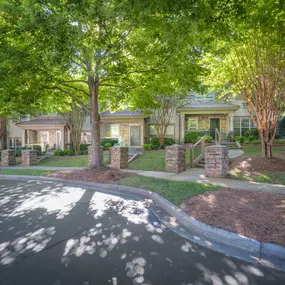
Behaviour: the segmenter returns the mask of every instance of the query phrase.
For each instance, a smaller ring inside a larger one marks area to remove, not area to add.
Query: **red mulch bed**
[[[260,157],[256,156],[258,157],[241,157],[233,159],[231,163],[231,169],[237,169],[242,173],[252,173],[257,172],[255,173],[270,172],[285,172],[285,159],[277,158],[266,158]]]
[[[259,192],[253,192],[229,188],[190,197],[183,206],[183,210],[193,217],[207,224],[223,229],[264,242],[274,243],[285,246],[285,195]]]
[[[67,170],[50,173],[46,176],[57,178],[60,178],[72,180],[80,180],[92,182],[105,183],[114,183],[124,178],[135,174],[126,173],[121,171],[120,170],[107,167],[101,167],[99,168],[93,169],[85,168],[87,169],[73,170]]]

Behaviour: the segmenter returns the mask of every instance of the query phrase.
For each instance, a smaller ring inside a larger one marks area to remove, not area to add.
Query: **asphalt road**
[[[149,202],[136,197],[116,196],[84,188],[67,186],[60,183],[37,181],[12,181],[0,179],[0,285],[7,285],[64,285],[91,285],[95,284],[126,285],[130,284],[175,285],[252,285],[285,284],[285,273],[251,264],[238,260],[196,245],[184,239],[164,226],[153,213]]]

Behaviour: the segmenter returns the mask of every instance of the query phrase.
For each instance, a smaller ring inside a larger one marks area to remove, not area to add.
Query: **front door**
[[[130,145],[133,146],[139,146],[140,144],[140,126],[138,125],[130,125]]]
[[[210,118],[210,135],[214,140],[215,138],[215,131],[217,128],[220,132],[220,119],[218,118]]]

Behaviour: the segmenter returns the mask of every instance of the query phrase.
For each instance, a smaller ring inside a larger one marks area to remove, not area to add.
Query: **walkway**
[[[146,201],[138,197],[118,196],[78,186],[70,186],[55,182],[35,180],[25,181],[0,180],[0,199],[2,204],[0,210],[1,232],[0,261],[0,284],[19,285],[89,285],[93,284],[108,285],[151,285],[222,284],[234,284],[278,285],[285,283],[285,274],[279,271],[238,260],[213,251],[190,242],[167,228],[152,212],[152,206]]]

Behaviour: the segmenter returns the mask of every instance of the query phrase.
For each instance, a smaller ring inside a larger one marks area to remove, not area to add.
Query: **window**
[[[21,147],[21,138],[17,138],[9,137],[9,147],[10,149],[14,149],[20,147]]]
[[[256,128],[250,117],[235,117],[234,120],[234,131],[236,136],[243,135],[249,130],[251,129],[255,129]]]
[[[169,125],[167,128],[166,132],[166,136],[167,138],[171,138],[174,139],[174,125]],[[150,140],[157,137],[157,132],[155,128],[155,125],[150,125],[149,128],[149,134]]]
[[[85,144],[91,144],[91,132],[82,132],[81,137],[81,142]]]
[[[105,137],[115,138],[119,138],[119,124],[106,124],[105,127]]]
[[[242,109],[245,110],[247,109],[247,104],[246,103],[242,103]]]
[[[196,94],[195,97],[196,100],[203,100],[210,101],[215,99],[215,94],[213,93],[209,93],[211,94],[204,95]]]
[[[198,118],[188,118],[187,125],[187,129],[190,130],[197,130],[198,128]]]

